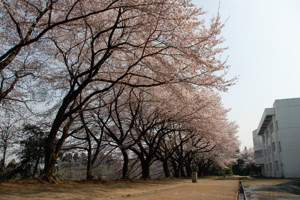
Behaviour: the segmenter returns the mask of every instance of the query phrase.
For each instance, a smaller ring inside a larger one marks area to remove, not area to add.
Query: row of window
[[[269,135],[273,136],[272,135],[272,134],[274,131],[274,126],[272,121],[271,121],[268,127],[265,131],[263,136],[266,136],[264,137],[266,138],[263,137],[263,140],[265,140],[269,138]],[[276,119],[275,124],[275,129],[277,132],[278,128],[278,122]]]
[[[274,159],[279,159],[275,157],[274,156],[274,151],[275,153],[277,149],[278,152],[281,152],[281,146],[280,142],[276,143],[278,144],[277,146],[275,141],[273,141],[275,135],[274,134],[276,130],[277,132],[278,130],[278,122],[276,119],[275,123],[275,127],[272,121],[269,123],[268,128],[267,128],[262,136],[263,143],[264,147],[264,154],[266,166],[266,172],[270,174],[273,172],[275,173],[277,171],[278,173],[280,166],[279,161]],[[272,162],[268,163],[268,155],[270,159],[271,158],[273,157],[273,159],[276,161],[274,162],[273,163],[274,165],[272,166]],[[275,131],[273,130],[275,129]],[[271,140],[268,140],[269,139]],[[268,142],[269,141],[271,142]],[[273,170],[275,171],[272,171]]]
[[[254,152],[254,154],[255,158],[259,158],[263,157],[263,150],[258,150]]]
[[[271,155],[273,151],[274,153],[276,150],[276,146],[275,142],[272,142],[271,146],[268,146],[268,149],[265,149],[265,155]],[[278,142],[278,151],[281,152],[281,144],[282,143]]]

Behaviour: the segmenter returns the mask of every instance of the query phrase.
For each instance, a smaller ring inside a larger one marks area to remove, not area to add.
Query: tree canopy
[[[128,178],[130,169],[140,166],[142,178],[151,178],[151,168],[159,159],[163,164],[165,175],[170,176],[168,167],[172,166],[175,177],[183,174],[183,167],[188,167],[194,162],[205,159],[213,160],[214,164],[223,167],[230,163],[238,144],[235,134],[238,127],[226,117],[228,110],[223,107],[218,92],[225,91],[234,83],[234,79],[227,79],[226,74],[229,67],[221,56],[225,48],[221,47],[223,39],[220,35],[223,25],[218,15],[208,23],[205,19],[203,10],[194,6],[191,1],[181,0],[155,0],[151,1],[119,0],[90,1],[76,0],[59,1],[47,0],[35,1],[1,0],[0,7],[2,24],[0,30],[0,95],[1,111],[12,106],[18,106],[27,109],[26,114],[33,117],[37,126],[46,132],[43,149],[44,167],[40,180],[56,183],[55,169],[60,155],[67,151],[83,151],[87,153],[87,178],[93,178],[93,169],[100,163],[111,155],[121,153],[122,161],[122,178]]]

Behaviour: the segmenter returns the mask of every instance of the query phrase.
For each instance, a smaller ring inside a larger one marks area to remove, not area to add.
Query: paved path
[[[238,180],[224,180],[202,179],[198,179],[198,183],[189,183],[170,189],[148,193],[149,194],[142,194],[134,196],[123,198],[129,200],[165,200],[169,199],[176,200],[174,199],[187,200],[237,200],[238,192]]]

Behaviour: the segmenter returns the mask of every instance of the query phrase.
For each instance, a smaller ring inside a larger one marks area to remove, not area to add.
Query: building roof
[[[272,119],[272,115],[276,114],[275,113],[273,108],[266,108],[264,111],[264,112],[262,116],[261,120],[257,129],[258,133],[258,135],[262,135],[267,128],[267,127],[269,123]]]

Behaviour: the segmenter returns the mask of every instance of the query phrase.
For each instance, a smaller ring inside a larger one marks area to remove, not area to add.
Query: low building
[[[300,178],[300,98],[294,98],[290,99],[285,99],[275,100],[272,108],[267,108],[265,109],[258,127],[253,133],[254,150],[256,163],[260,165],[262,169],[262,175],[269,177]]]

